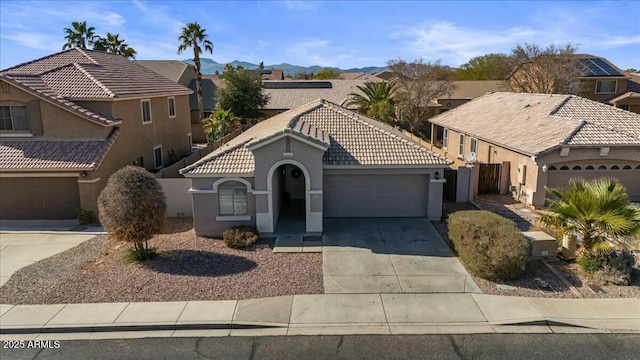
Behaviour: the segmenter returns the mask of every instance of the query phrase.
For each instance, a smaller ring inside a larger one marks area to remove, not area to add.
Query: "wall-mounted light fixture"
[[[548,167],[546,163],[544,165],[543,163],[542,170],[545,174],[548,170]]]
[[[439,172],[436,171],[435,174],[435,179],[439,179]]]
[[[85,178],[87,177],[87,173],[86,171],[82,171],[81,173],[80,171],[80,176],[81,178]]]

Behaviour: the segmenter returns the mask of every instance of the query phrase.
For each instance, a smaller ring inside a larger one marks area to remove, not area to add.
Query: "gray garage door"
[[[7,219],[71,219],[76,217],[76,212],[80,205],[80,201],[77,178],[0,178],[0,218]]]
[[[422,217],[426,216],[428,184],[426,175],[342,175],[340,176],[325,176],[323,187],[323,211],[325,217]]]

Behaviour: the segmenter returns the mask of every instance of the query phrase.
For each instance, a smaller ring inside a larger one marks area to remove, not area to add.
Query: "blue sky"
[[[229,62],[237,59],[257,63],[274,64],[284,62],[305,66],[316,65],[346,68],[368,66],[382,66],[390,59],[422,59],[431,61],[441,59],[444,64],[458,66],[472,57],[494,52],[508,53],[514,45],[527,42],[543,45],[572,43],[579,45],[579,52],[603,56],[622,68],[640,68],[640,1],[494,1],[490,2],[472,1],[351,1],[308,2],[304,1],[248,1],[226,2],[192,1],[15,1],[1,0],[0,5],[0,68],[5,68],[59,51],[64,43],[63,28],[70,27],[71,21],[87,21],[100,34],[117,33],[138,51],[137,59],[190,59],[189,53],[180,55],[176,53],[180,28],[187,22],[197,21],[205,28],[214,46],[214,53],[204,55],[220,62]]]

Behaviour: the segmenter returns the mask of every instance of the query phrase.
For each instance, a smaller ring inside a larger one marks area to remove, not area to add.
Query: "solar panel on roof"
[[[332,88],[332,83],[328,81],[306,81],[302,82],[298,81],[297,82],[277,81],[272,82],[264,82],[263,84],[265,89],[293,89],[316,88]]]
[[[584,76],[624,76],[600,58],[584,58],[578,60],[585,67],[584,72]]]

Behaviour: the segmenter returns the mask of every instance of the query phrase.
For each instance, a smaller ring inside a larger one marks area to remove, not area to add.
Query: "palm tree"
[[[611,240],[621,245],[626,245],[634,238],[638,239],[640,235],[640,207],[631,204],[623,186],[613,179],[598,179],[587,181],[581,178],[574,178],[569,181],[569,187],[565,189],[548,189],[553,196],[550,206],[545,210],[541,212],[540,221],[545,224],[561,229],[565,234],[581,236],[584,251],[588,254],[603,254],[610,253],[613,249],[611,245],[607,240]]]
[[[196,83],[196,89],[199,111],[199,119],[201,122],[204,118],[204,109],[202,93],[202,79],[200,58],[200,54],[202,54],[202,46],[204,50],[212,53],[213,49],[213,45],[211,41],[208,40],[208,35],[205,33],[207,29],[204,29],[196,22],[186,24],[186,26],[182,28],[182,33],[178,39],[181,43],[178,48],[178,54],[180,54],[188,48],[193,48],[194,57],[193,59],[196,69],[197,76]]]
[[[129,47],[125,40],[119,38],[119,34],[115,34],[107,33],[106,37],[100,37],[95,41],[93,49],[95,50],[102,51],[109,53],[117,54],[125,57],[134,59],[136,52],[134,48]]]
[[[368,82],[361,86],[356,87],[364,94],[349,93],[350,98],[346,105],[349,106],[357,106],[360,112],[371,117],[390,124],[394,124],[395,112],[395,103],[394,99],[395,87],[395,83],[391,82]]]
[[[239,128],[240,124],[240,118],[236,116],[229,110],[218,109],[212,113],[212,115],[202,120],[203,128],[208,142],[212,143],[218,140]]]
[[[77,22],[73,21],[72,24],[72,28],[65,28],[64,31],[66,33],[65,38],[67,41],[63,46],[63,50],[74,48],[78,48],[85,49],[94,43],[96,37],[95,34],[95,27],[87,27],[86,21],[81,22]]]

